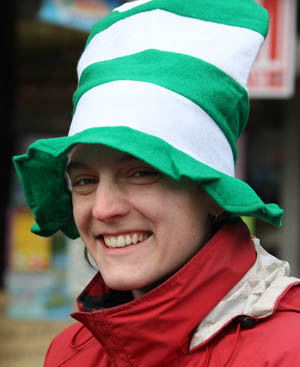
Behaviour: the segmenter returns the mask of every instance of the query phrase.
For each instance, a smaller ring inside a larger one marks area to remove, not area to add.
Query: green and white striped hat
[[[30,146],[27,154],[13,158],[23,186],[28,204],[34,213],[36,222],[31,231],[43,236],[49,236],[61,229],[70,238],[78,237],[78,233],[73,220],[71,196],[67,189],[64,176],[67,154],[74,145],[80,143],[92,143],[103,144],[131,154],[148,163],[176,180],[185,175],[198,183],[225,210],[236,216],[244,215],[256,217],[276,225],[280,225],[283,211],[275,204],[265,204],[247,184],[234,177],[234,166],[237,156],[236,141],[247,123],[249,108],[247,81],[251,67],[267,33],[268,27],[268,15],[265,9],[252,0],[140,0],[124,4],[94,26],[78,65],[79,84],[74,96],[74,113],[68,137],[38,140]]]

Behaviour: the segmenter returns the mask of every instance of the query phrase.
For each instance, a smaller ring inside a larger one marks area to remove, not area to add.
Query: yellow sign
[[[37,236],[31,233],[30,229],[34,223],[34,220],[31,212],[25,208],[17,208],[13,210],[11,226],[11,235],[10,239],[11,243],[10,260],[10,268],[14,271],[39,271],[47,269],[50,265],[51,253],[51,239]]]

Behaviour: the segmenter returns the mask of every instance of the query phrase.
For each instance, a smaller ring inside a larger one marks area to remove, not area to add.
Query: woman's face
[[[116,150],[99,145],[83,144],[76,146],[71,153],[67,171],[71,180],[74,218],[80,234],[108,286],[113,289],[122,290],[132,290],[135,297],[137,297],[169,277],[188,261],[202,246],[208,239],[210,227],[209,213],[213,211],[213,202],[198,186],[187,180],[176,182],[140,160]]]

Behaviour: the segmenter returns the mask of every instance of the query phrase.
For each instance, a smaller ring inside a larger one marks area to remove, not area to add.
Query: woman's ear
[[[218,222],[221,221],[226,218],[229,214],[228,212],[224,211],[224,209],[220,207],[210,195],[208,195],[202,187],[199,187],[199,188],[204,195],[206,196],[208,205],[207,207],[209,216],[212,217],[214,222]]]
[[[208,210],[209,214],[213,217],[219,217],[225,213],[224,209],[223,209],[209,196],[208,195],[209,206]]]
[[[212,218],[212,223],[215,225],[222,222],[222,221],[227,219],[230,215],[231,214],[223,210],[210,196],[209,198],[209,214]]]

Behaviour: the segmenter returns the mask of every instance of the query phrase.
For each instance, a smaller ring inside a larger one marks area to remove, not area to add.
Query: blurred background
[[[39,138],[67,135],[72,113],[72,95],[77,85],[76,66],[84,46],[91,25],[125,1],[113,0],[12,0],[2,2],[1,43],[1,58],[2,74],[0,86],[2,90],[0,103],[2,124],[1,133],[1,164],[2,170],[0,212],[1,239],[0,258],[0,367],[37,367],[42,366],[45,353],[52,338],[67,325],[73,323],[68,314],[76,309],[75,298],[95,272],[83,260],[83,244],[79,241],[70,241],[59,233],[51,238],[42,238],[32,235],[29,230],[34,220],[26,205],[22,191],[11,162],[12,155],[24,153],[29,144]],[[253,68],[249,81],[249,92],[252,104],[249,122],[244,135],[239,141],[239,157],[236,175],[247,181],[266,202],[277,202],[285,209],[284,226],[279,228],[244,217],[253,234],[257,236],[268,251],[290,262],[293,275],[300,276],[300,158],[300,45],[299,8],[296,0],[258,0],[270,13],[270,30],[268,38]]]

